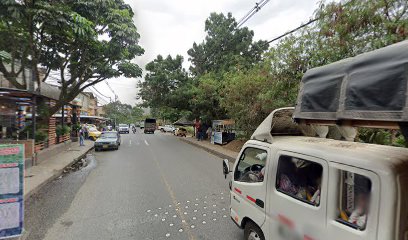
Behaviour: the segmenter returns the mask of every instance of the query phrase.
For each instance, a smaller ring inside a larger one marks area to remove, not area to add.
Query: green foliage
[[[75,132],[80,130],[82,128],[80,123],[76,123],[75,125],[72,125],[72,131],[76,131]]]
[[[39,142],[43,142],[47,140],[48,138],[48,133],[45,131],[41,130],[37,130],[35,133],[35,142],[37,143]]]
[[[57,125],[56,128],[56,132],[57,136],[62,136],[66,134],[69,134],[71,132],[71,128],[70,127],[66,125],[62,126],[61,125]]]
[[[0,50],[3,54],[0,58],[0,72],[17,88],[26,88],[26,79],[24,68],[32,68],[34,76],[39,84],[47,79],[48,73],[40,80],[40,67],[45,69],[45,74],[52,70],[60,71],[60,85],[61,94],[56,106],[49,108],[48,117],[59,110],[61,106],[74,99],[76,95],[88,87],[110,78],[114,78],[122,76],[129,77],[140,77],[142,72],[138,65],[131,62],[135,57],[142,55],[144,51],[138,44],[140,36],[133,21],[134,14],[130,6],[122,0],[71,0],[53,1],[39,0],[33,1],[1,0],[0,5]],[[11,66],[6,68],[5,51],[12,58],[7,60]],[[22,77],[25,81],[18,82],[16,77]]]
[[[172,104],[172,96],[179,94],[183,94],[183,92],[174,92],[187,83],[189,79],[185,70],[182,66],[183,60],[182,56],[178,55],[174,58],[169,55],[164,59],[160,54],[154,60],[146,65],[146,74],[143,82],[140,83],[141,90],[140,88],[139,96],[144,100],[145,104],[153,108],[158,108],[162,106],[168,106]]]
[[[159,57],[147,67],[146,83],[141,84],[141,96],[145,104],[156,109],[157,116],[171,117],[174,113],[185,111],[191,118],[200,117],[207,122],[214,119],[233,118],[244,135],[249,136],[259,123],[274,109],[295,104],[301,78],[308,69],[324,65],[365,52],[376,49],[404,40],[408,38],[408,2],[404,0],[363,0],[359,1],[336,2],[322,1],[311,18],[319,18],[316,22],[303,29],[280,40],[265,53],[268,45],[264,41],[253,42],[253,32],[246,28],[236,29],[237,23],[231,14],[222,14],[212,13],[205,23],[206,38],[200,43],[195,43],[188,52],[191,63],[190,71],[193,77],[186,79],[180,63],[174,68],[169,68],[174,59],[170,57],[166,59]],[[398,134],[394,136],[388,131],[369,131],[361,130],[359,134],[361,141],[383,144],[404,145],[403,138]],[[174,80],[179,80],[176,84],[172,84]]]
[[[205,22],[205,28],[206,36],[204,41],[200,44],[194,43],[192,48],[188,52],[192,65],[189,70],[196,76],[200,76],[207,73],[213,72],[222,74],[223,72],[249,68],[254,64],[262,60],[262,55],[268,48],[268,44],[264,41],[253,42],[254,32],[245,27],[237,29],[237,22],[230,12],[226,16],[222,13],[211,13],[209,17]]]
[[[109,118],[118,123],[122,123],[133,124],[143,119],[143,110],[139,107],[132,107],[131,105],[127,104],[123,104],[119,101],[115,101],[105,105],[103,107],[104,110],[107,118]]]

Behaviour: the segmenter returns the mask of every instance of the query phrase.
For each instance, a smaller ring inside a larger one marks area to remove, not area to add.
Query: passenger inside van
[[[360,229],[364,229],[366,224],[367,219],[367,215],[369,203],[369,196],[366,192],[362,192],[357,195],[356,203],[356,207],[355,209],[351,214],[349,220],[350,223],[357,225]]]
[[[341,201],[340,222],[359,230],[365,230],[367,222],[367,217],[369,213],[370,200],[371,190],[371,181],[366,177],[358,174],[352,173],[346,171],[342,171],[341,182],[342,180],[342,187],[343,191],[341,197]]]
[[[320,205],[320,196],[322,176],[322,172],[323,170],[320,164],[301,159],[288,156],[281,156],[279,162],[277,178],[277,189],[282,192],[290,196],[316,206]]]

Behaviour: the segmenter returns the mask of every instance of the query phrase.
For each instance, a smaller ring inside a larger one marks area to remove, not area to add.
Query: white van
[[[388,146],[341,141],[315,137],[293,136],[272,136],[273,115],[280,110],[276,110],[260,125],[251,138],[243,147],[230,172],[228,161],[224,159],[223,168],[225,176],[231,172],[230,192],[231,198],[230,214],[233,221],[244,230],[245,239],[296,240],[408,240],[408,149]]]

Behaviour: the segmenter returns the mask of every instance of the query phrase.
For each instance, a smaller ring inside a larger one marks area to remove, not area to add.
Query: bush
[[[58,125],[56,128],[56,132],[57,136],[60,136],[70,133],[71,130],[69,126],[65,125],[64,126]]]
[[[37,130],[35,133],[35,141],[36,143],[46,141],[48,138],[48,133],[42,130]]]

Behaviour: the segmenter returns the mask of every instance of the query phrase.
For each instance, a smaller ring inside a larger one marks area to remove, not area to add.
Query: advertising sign
[[[0,145],[0,239],[15,237],[22,234],[23,226],[23,218],[24,214],[23,209],[24,202],[23,198],[24,172],[24,145],[20,144],[9,144],[5,145]]]

